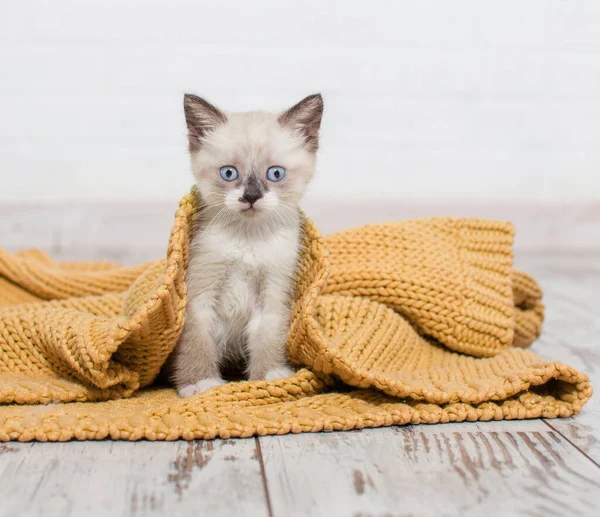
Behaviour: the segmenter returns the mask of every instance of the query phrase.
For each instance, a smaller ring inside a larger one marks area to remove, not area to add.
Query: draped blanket
[[[229,437],[354,429],[392,425],[487,420],[566,417],[579,412],[593,392],[586,375],[563,363],[545,361],[525,348],[540,334],[543,317],[540,288],[531,277],[512,268],[513,227],[510,223],[472,219],[432,218],[364,226],[322,238],[310,220],[304,218],[301,257],[298,264],[293,313],[286,346],[289,359],[298,370],[292,378],[273,381],[233,382],[187,399],[179,399],[173,388],[155,385],[158,374],[177,341],[184,324],[186,296],[185,276],[189,246],[200,202],[194,190],[179,203],[165,258],[132,268],[106,263],[56,263],[41,251],[31,250],[12,254],[0,249],[0,440],[139,439],[158,440]]]

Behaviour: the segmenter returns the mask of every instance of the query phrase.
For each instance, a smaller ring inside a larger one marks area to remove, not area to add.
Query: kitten
[[[185,397],[201,393],[224,383],[221,373],[223,365],[242,360],[249,380],[286,378],[294,374],[286,361],[285,345],[290,317],[295,269],[299,254],[301,224],[298,203],[314,173],[323,105],[321,95],[311,95],[281,114],[263,112],[225,113],[199,97],[187,94],[183,97],[193,172],[203,204],[198,220],[198,229],[191,243],[187,277],[188,298],[184,328],[172,360],[172,376],[180,396]]]

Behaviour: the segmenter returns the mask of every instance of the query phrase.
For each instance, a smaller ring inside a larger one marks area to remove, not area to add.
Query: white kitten
[[[224,113],[198,96],[186,95],[184,101],[193,171],[204,206],[199,215],[197,232],[191,243],[187,277],[188,299],[184,329],[172,359],[172,376],[180,395],[184,397],[200,393],[223,383],[222,366],[244,360],[249,380],[286,378],[293,374],[285,359],[285,344],[290,317],[295,269],[299,254],[300,228],[299,201],[313,175],[323,106],[321,95],[311,95],[280,115],[264,112]]]

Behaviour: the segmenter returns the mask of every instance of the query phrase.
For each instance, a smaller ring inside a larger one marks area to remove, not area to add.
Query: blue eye
[[[234,181],[239,178],[239,174],[235,167],[231,166],[224,166],[219,170],[220,175],[223,180],[229,182]]]
[[[285,168],[278,166],[272,166],[274,167],[270,167],[267,171],[267,179],[272,182],[278,182],[282,180],[285,176],[286,172]]]

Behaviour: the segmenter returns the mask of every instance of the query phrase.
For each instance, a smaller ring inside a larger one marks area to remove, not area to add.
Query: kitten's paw
[[[203,393],[211,389],[211,388],[225,384],[224,380],[220,378],[210,378],[206,379],[203,379],[194,384],[186,385],[178,389],[178,395],[183,398],[184,398]]]
[[[290,377],[294,375],[295,371],[288,367],[283,366],[281,367],[274,368],[268,371],[265,375],[265,380],[270,380],[285,379]]]

